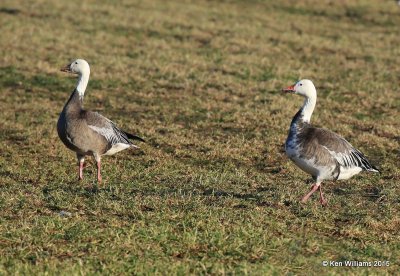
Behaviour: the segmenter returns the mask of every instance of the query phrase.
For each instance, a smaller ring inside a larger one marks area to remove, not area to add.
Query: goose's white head
[[[282,90],[285,92],[287,92],[301,95],[308,98],[316,98],[316,89],[312,81],[307,79],[302,79],[295,84],[284,89]]]
[[[62,68],[61,67],[61,71],[75,74],[82,75],[89,75],[90,73],[90,69],[89,65],[87,61],[83,59],[76,59],[76,60]]]

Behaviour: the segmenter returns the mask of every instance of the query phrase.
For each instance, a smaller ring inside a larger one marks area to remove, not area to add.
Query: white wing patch
[[[344,164],[348,164],[351,166],[349,167],[357,166],[357,164],[355,164],[353,165],[350,159],[350,157],[347,153],[338,152],[340,153],[331,150],[326,147],[327,146],[321,146],[324,148],[334,157],[341,166],[348,166]]]
[[[110,149],[104,154],[107,155],[112,155],[118,152],[128,148],[130,147],[139,148],[139,147],[130,143],[127,137],[124,140],[120,138],[125,138],[126,137],[121,135],[124,134],[118,130],[118,129],[112,127],[112,124],[110,128],[104,127],[103,128],[91,125],[88,125],[91,129],[103,136],[112,145]],[[120,132],[117,133],[115,132],[116,130]]]
[[[340,152],[340,153],[333,151],[329,150],[326,146],[323,146],[337,161],[341,166],[348,166],[350,167],[357,166],[357,164],[353,164],[353,159],[352,161],[350,155],[346,152],[344,153]],[[347,164],[349,165],[346,165]]]
[[[331,155],[335,158],[340,165],[340,173],[338,177],[338,180],[343,180],[348,179],[355,175],[359,173],[363,170],[363,162],[362,157],[357,154],[354,153],[358,151],[352,152],[339,153],[329,150],[326,146],[322,146],[328,150]]]
[[[336,152],[329,150],[326,146],[322,146],[328,150],[331,155],[335,158],[342,167],[348,168],[352,168],[356,167],[364,169],[370,169],[372,168],[365,156],[360,152],[357,149],[353,148],[348,151],[344,152]]]
[[[107,141],[113,141],[115,138],[115,134],[113,129],[111,128],[103,128],[91,125],[88,125],[89,127],[90,128],[101,135],[104,136]]]

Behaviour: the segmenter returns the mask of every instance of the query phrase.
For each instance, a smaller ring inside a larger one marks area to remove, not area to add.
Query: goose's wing
[[[314,147],[317,154],[326,155],[326,152],[337,161],[339,165],[345,168],[359,167],[364,170],[379,172],[368,160],[360,151],[355,148],[346,140],[342,137],[335,133],[325,129],[309,127],[305,132],[301,138],[304,142],[302,147]]]
[[[111,147],[117,144],[125,144],[131,146],[136,147],[128,138],[134,139],[136,138],[137,140],[142,139],[138,137],[125,132],[118,128],[115,123],[110,120],[102,115],[96,112],[86,111],[85,117],[88,127],[97,133],[105,138]]]

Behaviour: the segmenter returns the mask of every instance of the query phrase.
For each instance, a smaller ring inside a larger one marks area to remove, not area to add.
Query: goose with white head
[[[90,68],[88,63],[82,59],[77,59],[60,70],[62,71],[78,75],[78,83],[64,107],[58,119],[57,128],[58,134],[65,146],[76,153],[79,165],[78,176],[79,180],[83,179],[83,168],[85,155],[93,155],[97,163],[97,181],[102,183],[101,168],[101,156],[106,155],[111,155],[128,148],[139,148],[128,139],[138,140],[144,142],[142,138],[128,133],[119,129],[115,123],[100,114],[96,112],[88,111],[83,109],[83,100],[85,91],[88,84],[90,73]]]
[[[309,123],[316,104],[317,94],[314,84],[310,80],[304,79],[282,90],[285,92],[292,93],[305,97],[304,104],[296,114],[291,123],[288,136],[285,145],[286,154],[296,165],[304,171],[312,176],[315,182],[312,187],[310,192],[303,197],[301,201],[306,202],[315,191],[320,190],[320,201],[324,206],[327,202],[323,195],[321,184],[323,180],[343,180],[348,179],[362,171],[379,172],[377,168],[373,166],[361,152],[355,148],[347,141],[337,134],[328,130],[314,127]]]

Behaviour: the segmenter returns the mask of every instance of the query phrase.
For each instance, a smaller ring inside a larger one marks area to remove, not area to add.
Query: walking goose
[[[320,201],[324,206],[327,202],[323,195],[321,187],[321,182],[325,180],[341,180],[348,179],[362,171],[379,172],[377,168],[373,166],[361,152],[355,148],[347,141],[339,135],[328,130],[314,127],[310,125],[310,119],[316,104],[317,94],[314,84],[310,80],[304,79],[299,81],[295,84],[284,89],[282,91],[302,95],[305,99],[304,104],[296,114],[292,120],[285,146],[286,154],[298,167],[312,176],[315,182],[310,192],[303,197],[301,201],[306,202],[313,193],[319,189],[320,193]]]
[[[142,138],[128,133],[121,130],[110,120],[96,112],[84,110],[82,106],[84,94],[89,80],[90,70],[89,64],[84,59],[77,59],[61,69],[61,71],[76,74],[78,75],[78,81],[77,85],[63,109],[58,119],[57,128],[58,134],[62,142],[70,149],[76,153],[79,165],[79,180],[83,179],[83,171],[84,159],[86,155],[93,155],[97,163],[97,180],[100,184],[102,180],[101,173],[101,155],[111,155],[130,147],[137,148],[129,139],[138,140],[144,142]]]

